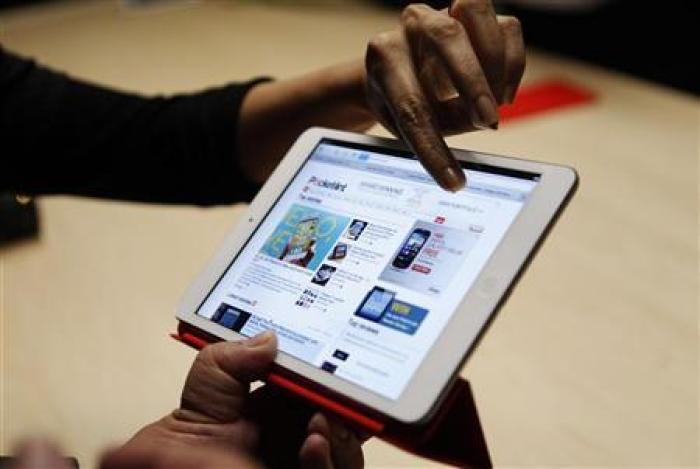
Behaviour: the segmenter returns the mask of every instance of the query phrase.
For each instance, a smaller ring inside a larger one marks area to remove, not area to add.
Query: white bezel
[[[283,353],[278,354],[277,364],[395,419],[405,422],[416,423],[428,417],[446,388],[458,371],[492,317],[533,250],[577,183],[577,174],[572,168],[462,150],[453,150],[455,156],[461,160],[541,174],[540,182],[484,267],[478,278],[465,296],[397,401],[389,399]],[[282,193],[321,139],[326,138],[393,149],[406,150],[405,146],[399,141],[366,135],[313,127],[300,136],[252,202],[239,223],[226,237],[222,246],[187,290],[177,309],[177,318],[227,340],[239,340],[244,336],[199,316],[195,312]]]

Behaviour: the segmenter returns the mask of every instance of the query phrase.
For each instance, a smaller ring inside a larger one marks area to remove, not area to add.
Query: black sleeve
[[[146,97],[116,91],[79,81],[37,65],[32,61],[14,55],[0,48],[0,192],[8,191],[27,194],[72,194],[137,201],[209,205],[250,200],[259,188],[243,177],[236,160],[236,132],[240,107],[245,93],[262,79],[210,89],[198,93],[161,97]]]

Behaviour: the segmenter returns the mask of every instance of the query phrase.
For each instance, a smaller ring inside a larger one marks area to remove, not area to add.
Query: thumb
[[[240,342],[222,342],[207,347],[212,355],[212,359],[221,370],[240,383],[248,383],[265,378],[273,363],[277,352],[277,340],[275,334],[271,331],[267,331]]]
[[[250,383],[264,378],[272,366],[277,352],[277,341],[274,333],[268,331],[241,342],[221,342],[207,346],[198,354],[187,376],[181,399],[181,411],[193,411],[219,422],[232,422],[240,416],[248,396]]]

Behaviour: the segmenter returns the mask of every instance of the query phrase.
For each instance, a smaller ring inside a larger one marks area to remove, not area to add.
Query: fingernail
[[[448,190],[455,192],[459,190],[463,187],[465,183],[465,179],[464,175],[462,171],[458,171],[454,168],[448,165],[441,174],[441,181],[443,182],[443,186]]]
[[[510,105],[511,103],[512,105],[515,100],[516,92],[517,91],[515,87],[511,85],[507,85],[504,89],[503,98],[505,103]]]
[[[270,341],[274,339],[274,332],[268,330],[256,335],[253,337],[246,340],[245,343],[246,347],[254,348],[263,346],[270,342]]]
[[[489,128],[493,129],[497,128],[499,117],[498,111],[495,102],[490,96],[482,95],[476,100],[473,111],[472,120],[475,127],[483,129]]]

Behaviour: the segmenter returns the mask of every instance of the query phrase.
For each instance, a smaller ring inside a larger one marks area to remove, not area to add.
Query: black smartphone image
[[[325,286],[336,271],[336,267],[331,266],[327,264],[322,264],[314,276],[311,280],[312,283],[322,286]]]
[[[347,244],[342,243],[338,243],[334,248],[329,258],[329,259],[334,260],[341,260],[346,257],[347,253]]]
[[[345,234],[346,237],[354,241],[357,240],[367,226],[368,222],[358,219],[354,219],[348,228]]]
[[[375,286],[367,295],[355,313],[356,315],[375,322],[379,321],[395,297],[395,292],[389,291],[377,286]]]
[[[398,269],[406,269],[413,261],[427,241],[431,234],[429,230],[419,228],[415,228],[402,245],[398,253],[392,262],[392,266]]]

